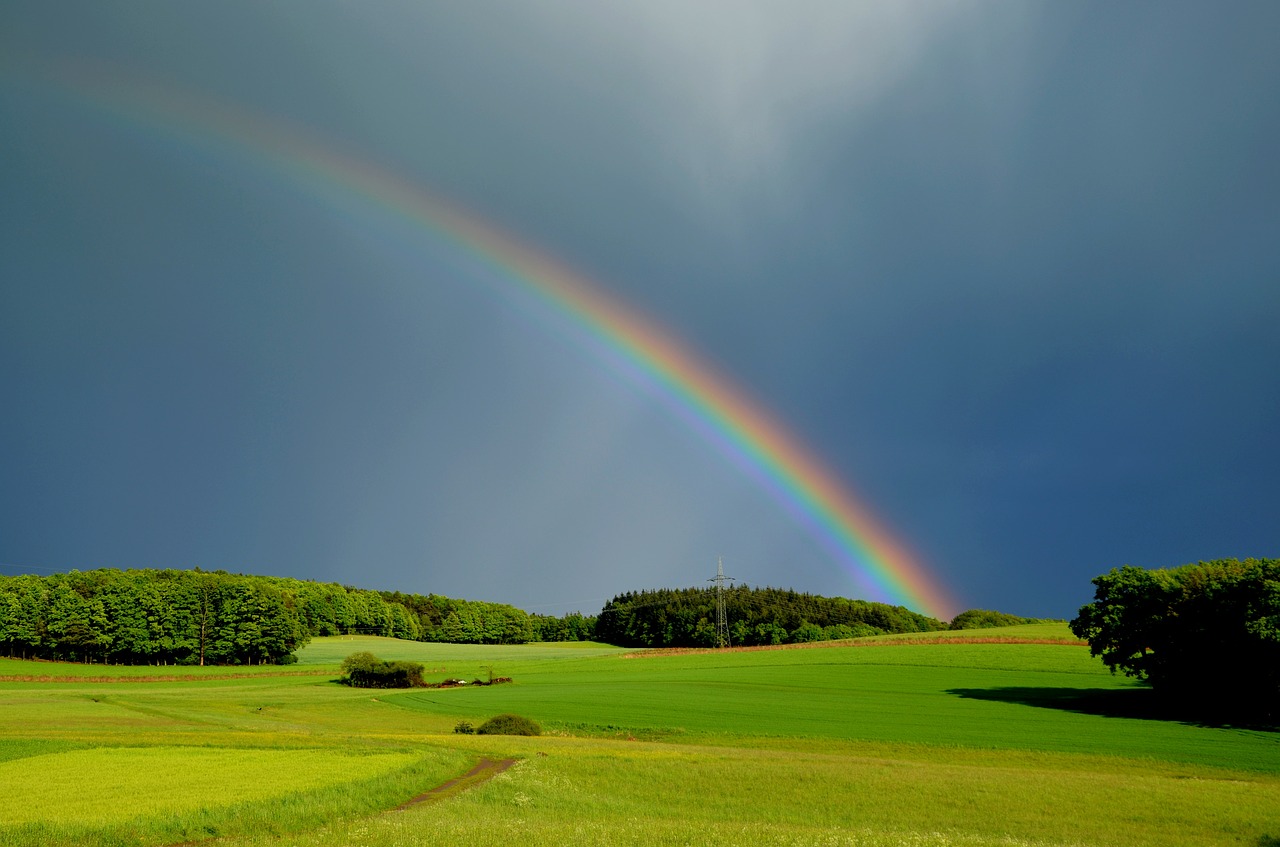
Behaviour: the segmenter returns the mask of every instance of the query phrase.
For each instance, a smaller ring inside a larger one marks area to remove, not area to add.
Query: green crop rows
[[[964,643],[943,632],[923,643],[886,644],[890,637],[811,649],[635,654],[599,645],[489,647],[429,644],[360,637],[317,639],[294,666],[243,673],[222,669],[127,668],[0,661],[0,844],[158,844],[197,841],[231,845],[569,844],[1148,845],[1280,845],[1280,733],[1137,717],[1148,692],[1108,673],[1067,635],[1060,624],[1001,629],[999,637],[1041,643]],[[357,650],[424,663],[428,679],[514,677],[511,685],[395,692],[352,689],[334,683],[340,659]],[[388,810],[468,769],[481,757],[518,759],[516,766],[474,788],[397,813]],[[455,735],[453,725],[509,711],[537,719],[547,734],[531,739]]]

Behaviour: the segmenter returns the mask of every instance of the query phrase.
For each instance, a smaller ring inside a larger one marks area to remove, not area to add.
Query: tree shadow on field
[[[1274,730],[1276,726],[1240,720],[1221,719],[1192,704],[1181,703],[1160,697],[1153,689],[1142,687],[1118,689],[1030,687],[1001,687],[984,689],[957,688],[947,690],[950,694],[967,699],[1003,702],[1101,716],[1178,722],[1207,727],[1227,727]],[[1280,847],[1280,839],[1272,838],[1258,847]]]

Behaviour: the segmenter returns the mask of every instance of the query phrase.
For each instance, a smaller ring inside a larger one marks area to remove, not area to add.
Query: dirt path
[[[495,761],[487,758],[481,758],[477,764],[466,773],[431,789],[417,796],[397,807],[392,811],[402,811],[424,802],[441,799],[482,784],[514,765],[517,760],[509,758]]]
[[[518,760],[509,758],[496,761],[482,757],[477,764],[466,773],[431,789],[402,804],[391,811],[396,812],[402,811],[422,803],[446,798],[484,783],[514,765]],[[168,847],[197,847],[218,842],[219,838],[215,837],[209,839],[179,842]]]

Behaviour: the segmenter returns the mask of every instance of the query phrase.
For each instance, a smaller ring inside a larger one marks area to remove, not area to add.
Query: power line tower
[[[717,618],[716,629],[717,643],[719,647],[729,646],[730,640],[724,596],[724,584],[726,580],[732,582],[733,577],[726,577],[723,571],[723,564],[722,557],[718,557],[718,565],[717,576],[707,581],[716,583],[716,602]]]

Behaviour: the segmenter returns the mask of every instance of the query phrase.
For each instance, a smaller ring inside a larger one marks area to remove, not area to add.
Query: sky
[[[203,567],[500,602],[543,613],[594,612],[620,591],[707,584],[719,561],[739,583],[904,603],[868,577],[872,565],[841,553],[767,467],[725,445],[728,422],[707,419],[602,336],[475,244],[369,197],[369,175],[477,221],[492,239],[547,259],[673,342],[768,419],[844,490],[942,598],[917,610],[949,616],[969,607],[1067,619],[1092,598],[1091,578],[1123,564],[1163,568],[1211,558],[1280,556],[1280,50],[1280,4],[1265,3],[729,2],[277,2],[57,4],[19,0],[0,6],[0,574],[43,573],[100,567]],[[302,150],[331,154],[354,184],[317,171]]]

